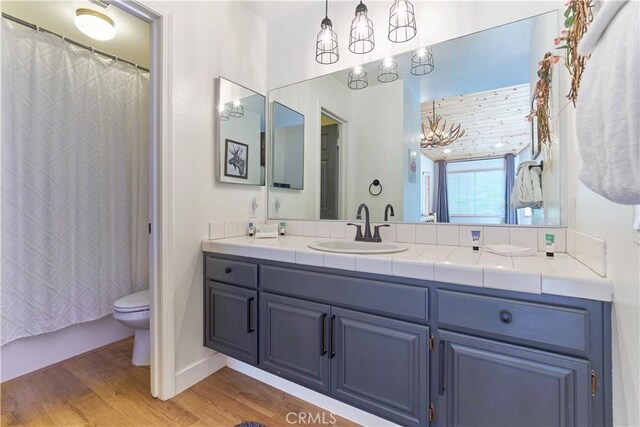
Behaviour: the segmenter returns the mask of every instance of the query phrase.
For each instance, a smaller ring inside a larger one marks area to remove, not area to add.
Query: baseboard
[[[289,381],[227,356],[226,361],[226,365],[230,368],[287,393],[332,413],[340,416],[358,424],[371,427],[383,427],[396,426],[396,424],[336,400],[317,392],[313,391]]]
[[[226,366],[226,356],[220,353],[213,353],[213,354],[203,359],[176,373],[175,378],[175,394],[178,394],[199,382],[222,368]]]

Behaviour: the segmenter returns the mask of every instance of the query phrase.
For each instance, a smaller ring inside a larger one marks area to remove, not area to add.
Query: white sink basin
[[[309,244],[308,247],[316,250],[328,252],[352,254],[378,254],[395,253],[405,251],[409,248],[408,247],[394,243],[372,242],[351,241],[343,240],[328,240],[324,241],[317,241]]]

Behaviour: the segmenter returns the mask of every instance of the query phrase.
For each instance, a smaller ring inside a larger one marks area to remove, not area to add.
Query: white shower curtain
[[[111,312],[114,301],[120,297],[148,287],[148,91],[149,75],[130,65],[104,57],[73,45],[55,36],[27,28],[2,18],[1,241],[1,345],[22,337],[53,331],[73,324],[103,317]]]

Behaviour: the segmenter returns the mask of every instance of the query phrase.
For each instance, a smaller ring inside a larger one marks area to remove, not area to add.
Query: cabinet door
[[[206,346],[229,356],[253,365],[257,364],[257,324],[256,320],[257,308],[257,292],[233,286],[223,284],[209,280],[205,286],[205,325],[204,329],[205,335],[204,340]]]
[[[590,370],[588,361],[449,332],[439,332],[437,389],[439,394],[438,425],[449,426],[493,426],[517,427],[586,426],[591,425],[590,414]]]
[[[263,369],[307,387],[325,393],[329,391],[328,327],[329,306],[292,298],[275,295],[262,292],[261,296],[260,309],[260,346],[261,352],[260,365]]]
[[[427,425],[428,396],[428,339],[429,331],[427,327],[377,316],[332,307],[330,321],[331,325],[330,350],[332,376],[331,391],[333,397],[404,426]]]

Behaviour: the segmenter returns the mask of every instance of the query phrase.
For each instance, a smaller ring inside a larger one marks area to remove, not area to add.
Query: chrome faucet
[[[385,222],[389,220],[388,219],[389,216],[394,217],[395,215],[393,206],[391,204],[387,204],[385,208],[384,216],[384,220]],[[390,212],[390,216],[389,214]]]
[[[363,236],[362,229],[362,225],[353,223],[349,223],[346,225],[355,226],[356,228],[356,232],[355,241],[376,242],[382,242],[382,240],[379,231],[380,227],[389,227],[389,224],[379,225],[374,227],[375,231],[374,235],[372,237],[371,230],[369,209],[366,204],[362,203],[359,207],[357,212],[356,219],[362,219],[362,208],[365,212],[365,230]]]

